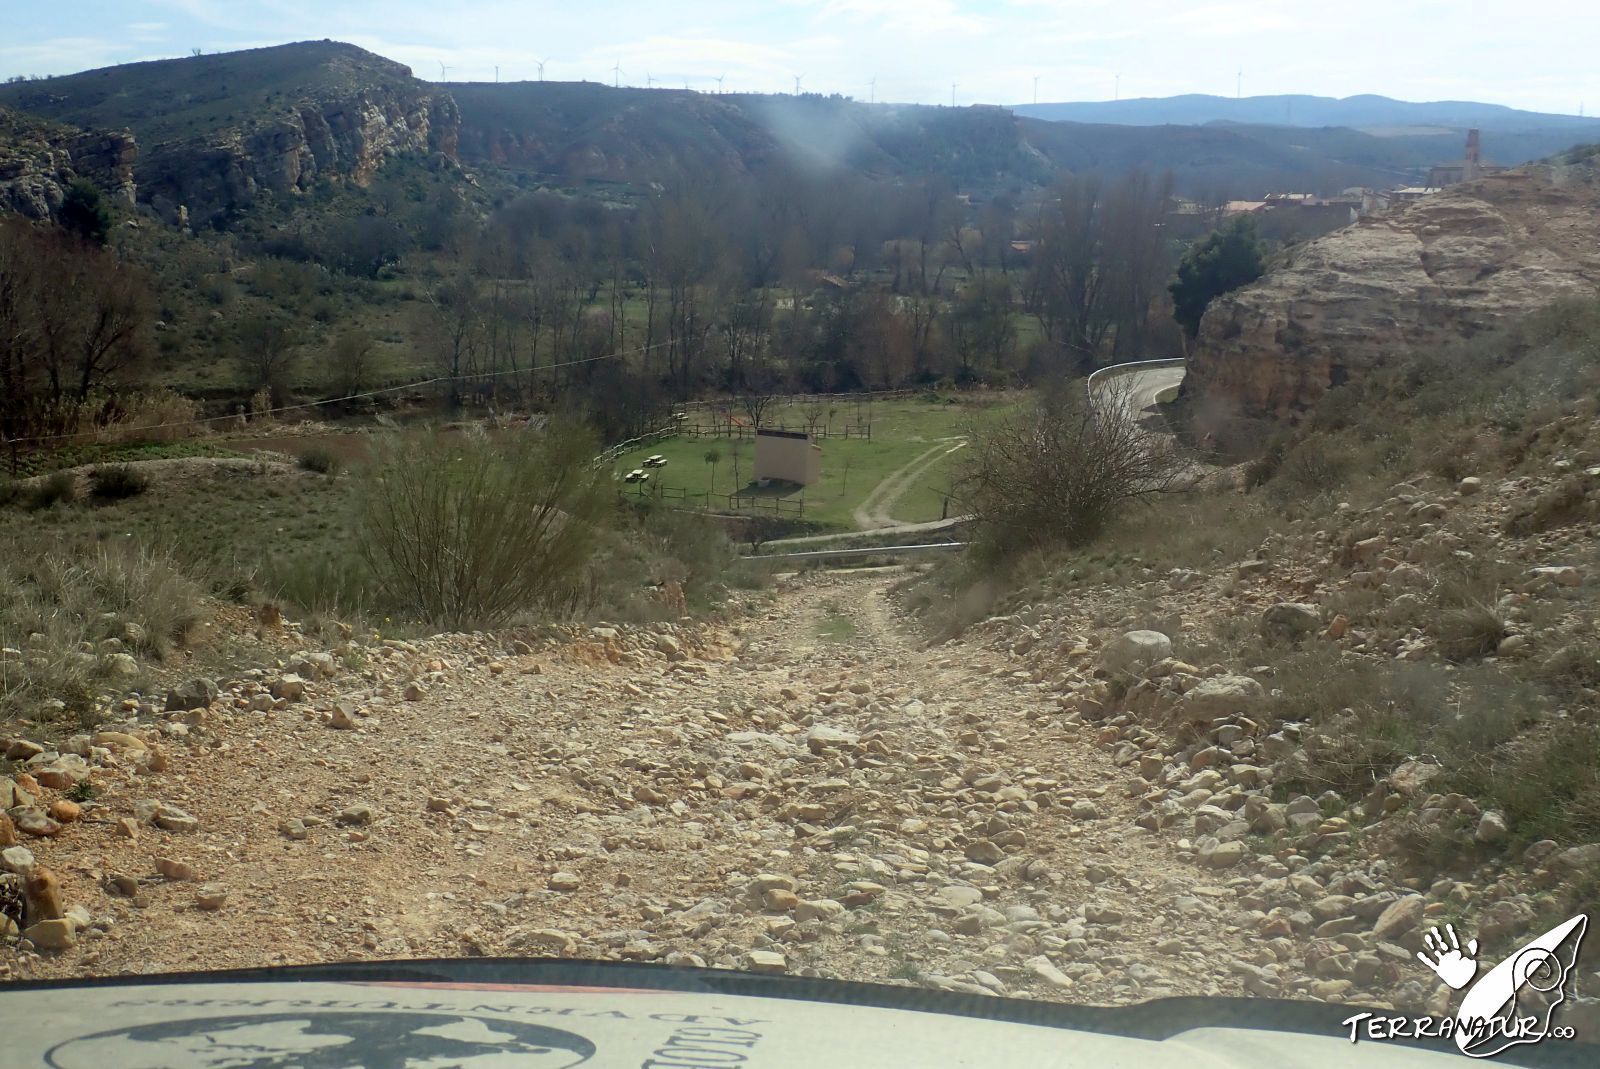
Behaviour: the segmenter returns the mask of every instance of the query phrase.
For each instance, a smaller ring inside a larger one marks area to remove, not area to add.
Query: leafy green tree
[[[1204,311],[1215,298],[1256,280],[1265,271],[1262,250],[1251,219],[1240,217],[1226,227],[1216,231],[1186,253],[1179,264],[1176,278],[1168,287],[1174,303],[1174,317],[1190,338],[1196,337]]]
[[[67,230],[96,245],[104,245],[111,225],[111,217],[100,190],[86,179],[79,178],[72,181],[66,191],[58,216],[60,224]]]

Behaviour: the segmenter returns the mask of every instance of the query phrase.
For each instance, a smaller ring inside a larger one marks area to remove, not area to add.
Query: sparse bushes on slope
[[[147,547],[101,546],[81,555],[59,550],[45,553],[32,567],[31,584],[42,608],[88,624],[93,619],[94,638],[117,638],[134,650],[159,657],[167,656],[175,646],[184,643],[203,617],[202,593],[167,554]]]
[[[1419,754],[1429,754],[1449,769],[1484,764],[1500,747],[1541,715],[1532,689],[1485,664],[1458,669],[1427,662],[1384,663],[1344,655],[1335,647],[1318,644],[1280,657],[1274,667],[1274,686],[1283,693],[1278,705],[1283,718],[1308,722],[1319,730],[1308,736],[1281,786],[1314,794],[1330,788],[1355,801],[1403,762]]]
[[[738,551],[723,527],[707,517],[680,512],[646,501],[627,508],[618,530],[602,540],[586,570],[583,589],[574,592],[571,608],[613,620],[637,622],[676,618],[684,610],[703,610],[717,604],[729,587],[758,585],[759,573],[738,559]],[[674,590],[684,595],[681,608],[667,593]]]
[[[1591,842],[1600,837],[1600,726],[1568,720],[1553,720],[1495,750],[1478,754],[1459,766],[1449,785],[1504,813],[1520,844],[1550,837],[1562,842]]]
[[[597,450],[589,434],[571,425],[554,423],[541,433],[452,436],[437,432],[410,438],[394,437],[380,444],[377,464],[365,482],[360,514],[361,553],[384,585],[386,596],[429,623],[452,628],[503,623],[515,613],[557,603],[580,577],[595,545],[595,530],[614,506],[614,495],[606,479],[590,463]]]
[[[1246,483],[1285,503],[1340,490],[1363,479],[1409,477],[1422,469],[1455,480],[1488,463],[1520,464],[1534,456],[1560,450],[1563,412],[1592,413],[1593,398],[1600,387],[1600,301],[1569,298],[1480,337],[1407,358],[1327,392],[1299,424],[1276,433],[1246,471]],[[1570,487],[1536,506],[1522,509],[1508,521],[1508,533],[1529,534],[1581,518],[1582,497]]]
[[[1593,518],[1595,504],[1582,477],[1570,477],[1531,501],[1518,504],[1507,518],[1504,525],[1505,532],[1512,535],[1536,534],[1574,522],[1587,516]]]

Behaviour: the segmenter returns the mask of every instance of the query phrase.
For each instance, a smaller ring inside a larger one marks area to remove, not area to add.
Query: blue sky
[[[444,63],[452,80],[483,80],[535,78],[542,58],[547,79],[608,81],[620,62],[623,83],[713,88],[720,75],[729,91],[791,91],[798,74],[805,89],[867,97],[875,76],[877,99],[949,104],[953,81],[957,103],[1021,103],[1032,99],[1036,75],[1040,101],[1233,92],[1240,67],[1245,95],[1300,92],[1339,96],[1373,92],[1410,100],[1471,99],[1564,113],[1600,111],[1600,2],[1570,0],[1340,0],[1322,3],[1188,2],[1181,0],[721,0],[644,3],[633,0],[566,0],[560,3],[495,0],[72,0],[43,4],[28,0],[0,0],[0,76],[63,73],[122,62],[320,38],[347,40],[409,65],[422,77],[437,78]]]

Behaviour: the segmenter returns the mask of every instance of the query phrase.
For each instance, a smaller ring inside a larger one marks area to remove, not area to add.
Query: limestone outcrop
[[[1572,162],[1532,165],[1449,188],[1404,209],[1370,217],[1290,251],[1282,262],[1255,283],[1216,300],[1204,315],[1183,394],[1199,420],[1221,421],[1234,416],[1293,418],[1329,388],[1408,352],[1466,338],[1569,295],[1600,293],[1600,155]]]
[[[132,203],[135,197],[134,165],[138,149],[133,135],[126,132],[88,131],[57,124],[0,108],[0,212],[15,212],[33,219],[51,218],[60,207],[67,187],[76,178],[86,178],[106,192]]]
[[[232,129],[205,141],[168,143],[153,147],[140,171],[142,193],[163,217],[173,222],[184,208],[191,223],[197,226],[251,206],[263,192],[281,195],[304,193],[322,176],[365,184],[387,158],[403,155],[434,155],[455,159],[460,115],[450,94],[429,92],[419,84],[413,89],[389,87],[353,91],[349,96],[304,102],[290,112],[244,129]]]

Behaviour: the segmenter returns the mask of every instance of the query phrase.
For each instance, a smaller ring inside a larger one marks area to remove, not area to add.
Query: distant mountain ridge
[[[1297,94],[1230,98],[1199,93],[1160,98],[1136,98],[1113,101],[1069,102],[1015,105],[1010,109],[1019,115],[1046,120],[1138,125],[1203,125],[1213,123],[1241,123],[1307,127],[1342,126],[1356,129],[1406,127],[1478,128],[1485,131],[1565,130],[1575,134],[1586,129],[1600,130],[1600,120],[1571,115],[1526,111],[1501,105],[1467,101],[1408,102],[1372,94],[1342,98]]]
[[[1484,156],[1505,165],[1548,156],[1600,135],[1600,124],[1485,105],[1411,105],[1368,96],[1338,102],[1310,96],[1227,100],[1203,97],[1016,108],[869,104],[841,96],[728,94],[608,86],[591,82],[441,83],[417,79],[407,66],[334,40],[309,42],[130,64],[0,86],[0,107],[102,136],[129,132],[122,161],[131,166],[140,198],[172,222],[224,226],[262,198],[298,196],[325,180],[365,183],[388,158],[411,157],[511,172],[519,184],[649,186],[726,175],[756,182],[775,167],[834,170],[881,182],[941,181],[979,196],[1048,184],[1064,173],[1172,173],[1177,192],[1211,202],[1286,190],[1327,194],[1351,186],[1387,186],[1420,182],[1432,165],[1461,157],[1462,136],[1445,122],[1469,119],[1484,129]],[[1388,123],[1382,137],[1353,127],[1359,120]],[[1302,125],[1335,117],[1341,125]],[[43,203],[29,185],[29,205]],[[1271,114],[1283,106],[1294,121]]]

